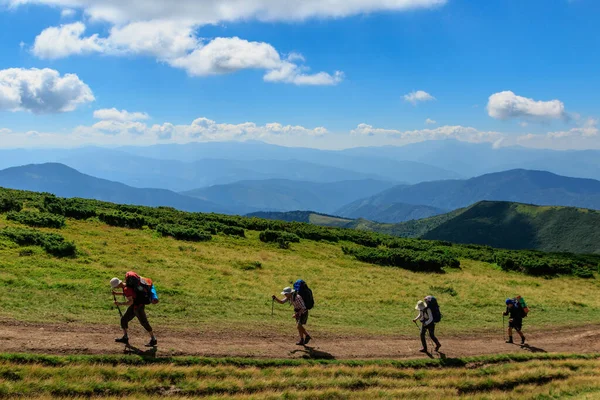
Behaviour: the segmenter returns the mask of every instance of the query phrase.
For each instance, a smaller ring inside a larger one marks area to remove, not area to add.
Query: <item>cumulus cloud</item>
[[[432,119],[428,118],[425,120],[425,124],[429,125],[433,125],[437,124],[437,121],[436,121]]]
[[[511,91],[503,91],[490,96],[488,101],[487,108],[489,116],[496,119],[505,120],[515,118],[520,118],[535,121],[547,121],[555,119],[564,119],[568,118],[563,102],[558,100],[542,101],[538,101],[517,95]]]
[[[519,136],[516,140],[518,144],[528,147],[547,148],[560,150],[575,149],[581,150],[593,148],[600,148],[600,129],[598,119],[593,118],[589,118],[580,122],[579,126],[563,131],[555,131],[544,134],[528,134]]]
[[[227,38],[218,38],[205,42],[196,37],[192,26],[172,21],[143,21],[112,28],[107,38],[102,38],[95,34],[87,37],[83,37],[86,27],[82,22],[47,28],[36,38],[33,48],[33,54],[44,59],[54,59],[66,57],[73,54],[78,55],[90,53],[97,53],[111,55],[134,55],[151,56],[174,67],[185,70],[190,76],[206,76],[230,73],[246,69],[258,69],[266,71],[264,81],[288,83],[298,85],[335,85],[342,81],[343,73],[338,71],[333,74],[322,72],[312,74],[308,73],[309,68],[294,62],[303,62],[304,58],[299,53],[292,53],[285,60],[272,45],[262,42],[252,42],[235,37]]]
[[[266,21],[282,21],[303,20],[309,18],[340,18],[365,13],[388,11],[403,11],[422,8],[430,8],[446,4],[448,0],[350,0],[346,1],[332,0],[261,0],[177,0],[177,6],[173,6],[172,0],[131,0],[127,1],[109,0],[0,0],[0,4],[4,3],[14,7],[26,4],[41,4],[83,10],[87,16],[94,20],[99,20],[117,24],[122,24],[132,21],[167,19],[181,21],[187,21],[199,25],[215,24],[221,22],[253,20]]]
[[[37,114],[66,112],[75,110],[78,106],[95,100],[92,90],[74,74],[66,74],[62,77],[58,71],[50,69],[31,69],[14,68],[10,69],[0,70],[0,111],[29,111]]]
[[[382,136],[407,143],[424,141],[429,140],[435,140],[454,139],[473,143],[496,142],[505,136],[499,132],[487,131],[480,131],[472,127],[454,126],[444,126],[433,129],[428,129],[405,131],[377,128],[364,123],[358,125],[356,129],[352,130],[351,134],[357,136],[367,136],[371,137],[378,136]]]
[[[75,16],[76,15],[76,11],[72,9],[66,8],[61,11],[61,18],[71,18]]]
[[[420,90],[416,91],[414,91],[405,95],[404,96],[404,100],[411,103],[411,104],[415,105],[420,102],[424,102],[431,101],[435,100],[435,97],[434,97],[430,94],[424,91]]]
[[[103,120],[118,121],[122,122],[131,121],[138,121],[150,119],[148,113],[138,112],[129,112],[126,110],[122,110],[120,111],[115,108],[109,109],[101,109],[94,111],[94,118]]]

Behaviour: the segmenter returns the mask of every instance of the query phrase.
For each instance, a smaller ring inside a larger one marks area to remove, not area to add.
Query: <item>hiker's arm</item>
[[[421,317],[421,313],[420,313],[411,321],[415,322]]]
[[[133,297],[126,297],[127,301],[125,302],[115,302],[115,305],[120,306],[130,306],[132,305],[134,301],[133,302]]]
[[[122,292],[117,292],[113,291],[112,294],[118,296],[124,296],[124,293]]]
[[[287,302],[287,298],[285,298],[282,300],[281,300],[274,295],[273,294],[272,299],[280,304],[283,304]]]
[[[428,309],[425,314],[425,316],[427,319],[428,320],[424,321],[424,325],[427,326],[433,322],[433,314],[431,310],[429,309]]]

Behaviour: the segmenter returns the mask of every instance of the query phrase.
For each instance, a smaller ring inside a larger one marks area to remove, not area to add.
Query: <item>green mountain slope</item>
[[[458,243],[471,243],[511,249],[535,249],[555,252],[600,253],[600,211],[568,207],[538,206],[506,202],[492,202],[484,201],[465,209],[446,221],[428,219],[431,229],[419,236],[425,239],[446,240]]]
[[[412,220],[420,219],[446,213],[448,210],[443,209],[426,205],[419,205],[403,203],[375,203],[370,201],[370,199],[361,199],[347,205],[336,211],[337,214],[347,218],[353,219],[362,218],[372,221],[376,221],[386,223],[397,223]]]

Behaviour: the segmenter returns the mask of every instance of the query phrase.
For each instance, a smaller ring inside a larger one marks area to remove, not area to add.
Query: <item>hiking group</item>
[[[121,316],[121,327],[123,331],[123,336],[114,340],[129,346],[128,326],[132,319],[136,318],[151,337],[147,347],[157,347],[157,340],[145,312],[145,306],[149,304],[158,304],[157,292],[151,279],[142,277],[133,271],[128,271],[125,276],[125,282],[115,277],[110,280],[115,305],[118,309]],[[292,316],[295,320],[300,340],[296,344],[302,346],[308,344],[312,338],[305,327],[308,321],[309,311],[313,308],[315,303],[312,291],[304,281],[299,279],[290,287],[285,287],[281,293],[284,297],[280,299],[276,295],[272,295],[272,301],[281,304],[287,303],[295,309]],[[435,334],[435,328],[437,323],[441,322],[442,316],[437,299],[433,296],[429,295],[418,301],[415,308],[419,313],[412,321],[416,324],[418,320],[421,324],[420,329],[421,352],[428,353],[426,335],[435,344],[434,351],[438,352],[442,345]],[[504,329],[504,317],[509,315],[508,334],[508,339],[505,343],[513,343],[513,329],[521,338],[521,345],[525,344],[525,337],[522,332],[523,318],[527,316],[529,310],[524,300],[520,295],[514,298],[505,299],[506,309],[503,313],[503,331]],[[121,313],[120,306],[127,306],[126,314]],[[123,296],[126,301],[122,302],[117,301],[116,296]],[[122,292],[116,292],[119,288]]]

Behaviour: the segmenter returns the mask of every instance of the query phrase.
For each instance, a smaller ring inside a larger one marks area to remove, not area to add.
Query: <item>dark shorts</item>
[[[512,328],[516,330],[517,331],[521,331],[522,329],[522,319],[513,319],[509,321],[509,328]]]
[[[308,318],[309,313],[307,310],[305,313],[300,316],[301,317],[296,318],[296,321],[297,325],[306,325]]]

